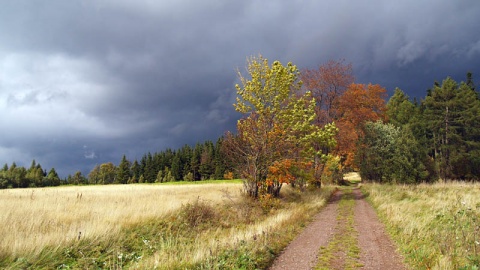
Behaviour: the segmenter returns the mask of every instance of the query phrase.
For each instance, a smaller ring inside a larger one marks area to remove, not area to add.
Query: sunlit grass
[[[355,184],[359,182],[361,182],[361,178],[359,174],[360,173],[354,172],[349,172],[351,173],[346,173],[343,178],[353,184]]]
[[[399,244],[407,260],[414,269],[458,269],[464,267],[464,269],[479,269],[469,267],[480,267],[480,184],[472,184],[461,182],[444,182],[431,185],[424,184],[416,186],[411,186],[368,184],[364,185],[364,189],[369,195],[369,199],[377,209],[380,215],[387,224],[393,237]]]
[[[268,266],[279,252],[283,249],[313,216],[317,212],[324,206],[333,189],[331,186],[316,192],[301,193],[286,186],[282,193],[283,197],[269,213],[264,213],[264,208],[256,202],[252,202],[247,199],[240,204],[225,203],[221,209],[215,209],[222,218],[222,225],[209,227],[196,235],[194,244],[182,244],[180,248],[172,249],[173,254],[163,249],[158,250],[154,256],[148,258],[137,264],[139,269],[151,268],[174,269],[189,269],[193,268],[208,269],[262,269]],[[232,212],[236,217],[231,217]]]
[[[193,185],[178,186],[172,185],[120,185],[98,186],[79,186],[48,188],[0,190],[0,203],[2,210],[0,217],[0,255],[11,255],[15,257],[28,253],[39,253],[45,245],[57,246],[78,238],[92,238],[116,234],[124,225],[137,223],[147,219],[163,217],[168,213],[177,209],[183,204],[199,196],[214,203],[222,201],[222,195],[225,190],[232,192],[238,192],[242,186],[234,184]]]
[[[0,266],[9,269],[27,268],[86,269],[98,268],[117,269],[121,268],[142,269],[172,269],[265,268],[275,257],[326,202],[332,191],[333,187],[326,187],[318,191],[302,193],[287,186],[282,189],[282,198],[271,201],[254,201],[241,194],[241,184],[229,184],[145,185],[92,186],[13,190],[0,190],[0,202],[7,207],[6,215],[1,216],[1,243]]]

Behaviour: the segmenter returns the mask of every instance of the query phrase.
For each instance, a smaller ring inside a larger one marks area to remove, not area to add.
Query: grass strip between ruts
[[[335,229],[335,233],[327,246],[321,246],[319,253],[319,258],[315,269],[330,269],[334,268],[345,269],[354,269],[363,266],[360,262],[359,259],[360,250],[358,244],[358,232],[355,228],[354,224],[354,214],[355,200],[354,195],[352,192],[352,187],[346,187],[341,189],[343,193],[342,197],[338,204],[337,224]]]

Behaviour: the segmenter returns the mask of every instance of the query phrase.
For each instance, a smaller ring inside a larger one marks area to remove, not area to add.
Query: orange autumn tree
[[[276,161],[270,166],[268,168],[268,174],[266,179],[266,183],[267,193],[271,193],[280,186],[284,183],[290,183],[295,181],[296,177],[291,171],[294,161],[295,160],[289,159],[281,159],[283,160]],[[268,192],[269,189],[272,189],[272,192]]]
[[[352,168],[354,165],[353,161],[356,153],[356,145],[359,138],[363,136],[365,123],[369,121],[385,120],[386,102],[386,89],[379,85],[367,84],[351,84],[343,95],[339,98],[336,109],[336,113],[338,117],[336,123],[339,130],[336,137],[337,143],[336,153],[343,158],[344,166]]]

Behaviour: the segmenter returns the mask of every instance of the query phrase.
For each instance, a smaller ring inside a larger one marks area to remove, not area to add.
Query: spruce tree
[[[115,179],[116,183],[126,184],[131,175],[130,166],[130,160],[129,162],[124,154],[119,165],[116,169],[116,177]]]
[[[201,156],[203,149],[202,145],[199,143],[197,143],[194,148],[190,163],[190,165],[193,176],[194,181],[199,180],[201,179],[200,170],[200,164]]]
[[[386,106],[387,110],[386,114],[389,122],[398,127],[401,127],[406,124],[409,123],[411,118],[414,113],[415,109],[415,105],[410,101],[408,96],[400,89],[396,88],[393,96],[389,100]]]
[[[182,180],[183,178],[181,165],[179,156],[177,155],[175,155],[172,161],[171,172],[171,174],[174,180]]]
[[[142,174],[141,166],[140,165],[136,159],[135,159],[131,167],[132,181],[134,183],[138,182],[141,174]]]
[[[480,163],[479,157],[480,145],[479,147],[480,131],[480,105],[477,93],[466,83],[461,83],[460,86],[451,78],[446,78],[440,86],[435,85],[431,92],[425,99],[424,103],[425,107],[424,116],[427,134],[430,138],[432,153],[438,174],[443,179],[471,179],[478,178],[479,167]]]

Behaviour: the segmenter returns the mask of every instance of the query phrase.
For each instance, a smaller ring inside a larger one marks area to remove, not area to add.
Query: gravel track
[[[355,227],[358,232],[358,245],[360,249],[360,262],[364,265],[358,269],[387,269],[392,270],[403,269],[407,269],[402,262],[402,258],[398,253],[394,244],[385,231],[384,225],[379,220],[373,208],[365,201],[364,197],[359,188],[355,188],[353,192],[355,199],[354,217]],[[269,269],[273,270],[282,269],[293,269],[297,270],[306,269],[313,269],[317,263],[318,259],[318,254],[321,246],[326,246],[336,232],[337,216],[338,203],[342,196],[342,191],[336,191],[325,208],[315,216],[314,220],[287,246]]]

